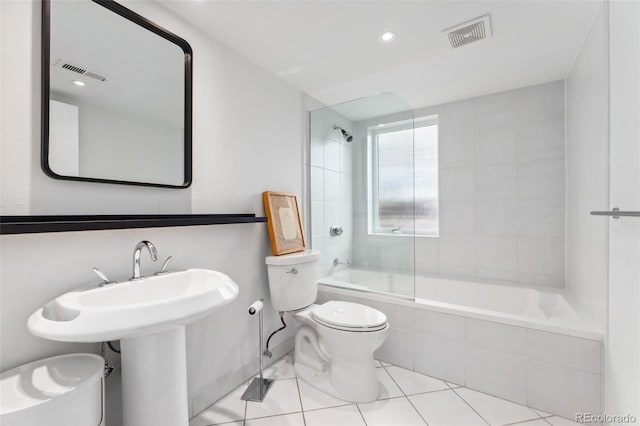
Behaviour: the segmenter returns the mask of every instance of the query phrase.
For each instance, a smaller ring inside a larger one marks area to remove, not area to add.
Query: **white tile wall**
[[[332,130],[335,124],[353,133],[353,124],[329,108],[321,108],[310,113],[310,145],[308,165],[310,169],[309,198],[311,206],[311,248],[322,251],[320,263],[320,274],[327,275],[334,271],[333,259],[337,257],[353,261],[353,144],[346,143],[342,137]],[[329,235],[330,226],[343,226],[344,232],[342,236],[334,237]]]
[[[355,257],[358,265],[367,267],[400,269],[411,272],[504,281],[509,282],[564,287],[564,261],[565,193],[564,80],[421,109],[414,111],[416,117],[438,114],[439,120],[439,174],[440,228],[439,237],[415,237],[415,264],[407,261],[407,250],[414,251],[412,241],[399,244],[397,236],[369,237],[366,222],[366,169],[361,158],[353,159],[358,166],[354,175],[354,208],[357,213]],[[357,156],[365,155],[362,146],[367,140],[355,138]],[[363,127],[366,123],[358,122],[355,129]]]

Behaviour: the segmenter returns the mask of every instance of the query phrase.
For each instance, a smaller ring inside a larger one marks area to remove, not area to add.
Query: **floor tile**
[[[450,389],[444,381],[427,376],[404,368],[394,366],[390,366],[385,368],[403,392],[407,395],[428,392],[439,390]]]
[[[556,416],[551,416],[553,417],[548,417],[544,419],[549,423],[554,426],[569,426],[580,425],[580,423],[575,422],[571,420]]]
[[[458,388],[454,391],[463,399],[478,413],[493,426],[497,426],[540,418],[537,413],[525,406],[486,394],[465,388]]]
[[[409,399],[418,411],[430,426],[486,426],[486,422],[476,413],[452,390],[441,391],[409,396]]]
[[[515,423],[509,426],[549,426],[549,422],[548,424],[544,419],[535,419],[537,420],[533,420],[517,423]]]
[[[356,405],[348,405],[346,406],[336,407],[311,411],[305,411],[304,414],[306,426],[366,426],[366,425]]]
[[[245,426],[303,426],[305,425],[302,413],[293,413],[293,414],[273,416],[254,419],[248,420],[245,422]]]
[[[351,403],[334,397],[314,388],[301,380],[298,380],[298,383],[303,410],[312,410],[347,405]]]
[[[452,388],[456,388],[461,387],[461,385],[449,382],[444,382]]]
[[[549,417],[553,415],[551,414],[534,408],[531,409],[538,414],[540,416],[544,418],[545,417]]]
[[[384,368],[375,369],[380,383],[380,395],[378,399],[385,399],[403,396],[402,392],[393,380],[389,374]]]
[[[275,362],[270,366],[264,369],[263,373],[263,377],[276,380],[283,379],[292,379],[296,377],[291,354],[287,354],[279,360]]]
[[[226,423],[239,420],[243,420],[245,415],[245,401],[239,399],[246,389],[247,385],[243,384],[194,417],[190,422],[190,426],[207,426],[217,424]]]
[[[381,400],[370,403],[358,405],[367,425],[370,426],[402,426],[425,425],[423,420],[413,407],[406,397]]]
[[[288,380],[276,380],[269,390],[264,401],[260,402],[248,401],[247,406],[246,419],[268,416],[272,416],[297,412],[300,412],[302,409],[298,392],[297,379],[290,379]]]

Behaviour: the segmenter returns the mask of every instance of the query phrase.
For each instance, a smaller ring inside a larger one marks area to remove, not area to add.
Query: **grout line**
[[[338,408],[345,407],[357,404],[358,403],[353,402],[349,402],[345,401],[345,403],[340,405],[335,405],[324,407],[315,408],[306,410],[303,410],[303,412],[310,412],[328,409]]]
[[[367,426],[367,425],[366,421],[358,404],[357,402],[355,405],[357,409],[360,414],[363,421],[365,425],[366,426]]]
[[[393,376],[387,369],[388,368],[384,366],[381,368],[384,368],[385,372],[389,375],[398,388],[402,393],[404,397],[410,404],[413,407],[415,411],[424,422],[427,426],[429,425],[429,424],[412,402]]]
[[[297,374],[295,379],[296,381],[296,386],[298,393],[301,411],[302,411],[303,422],[305,426],[306,426],[306,419],[304,415],[304,408],[302,402],[301,394],[298,381]]]
[[[472,406],[453,389],[450,390],[457,396],[467,405],[488,425],[491,426],[491,424],[479,414],[473,406]]]

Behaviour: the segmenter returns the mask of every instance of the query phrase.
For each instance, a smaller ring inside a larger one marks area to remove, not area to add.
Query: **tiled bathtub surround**
[[[353,125],[349,120],[329,108],[323,108],[310,113],[310,146],[308,163],[310,184],[309,199],[311,214],[311,237],[313,249],[321,251],[320,270],[322,275],[330,273],[334,257],[352,260],[353,238],[353,172],[353,144],[345,142],[344,138],[332,129],[334,125],[342,127],[348,132],[353,133]],[[342,225],[344,232],[341,236],[330,236],[329,232],[330,226]]]
[[[458,315],[440,313],[403,302],[387,300],[365,293],[358,293],[322,288],[318,300],[343,300],[366,304],[386,313],[391,327],[388,339],[376,353],[377,358],[408,369],[493,395],[572,419],[576,412],[592,412],[597,413],[601,411],[601,355],[602,345],[600,341],[520,327]]]
[[[415,237],[415,273],[420,274],[437,274],[454,277],[465,277],[559,287],[565,287],[564,249],[565,245],[565,161],[564,80],[548,83],[416,110],[414,114],[416,118],[437,114],[439,123],[439,173],[440,237]],[[403,251],[392,249],[398,236],[368,236],[365,227],[359,226],[355,246],[372,244],[374,239],[384,239],[382,246],[388,246],[381,258],[390,265],[401,265],[407,256]],[[366,193],[366,168],[357,165],[355,193]],[[364,258],[357,249],[359,265],[380,265],[379,259]],[[364,146],[356,145],[356,164],[366,158]],[[355,199],[356,204],[365,203],[364,197]],[[363,210],[365,206],[357,205],[355,210]],[[361,130],[356,122],[356,134]]]

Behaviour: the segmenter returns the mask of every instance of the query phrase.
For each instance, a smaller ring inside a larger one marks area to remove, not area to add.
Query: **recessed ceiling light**
[[[393,32],[390,31],[386,32],[385,32],[380,35],[380,40],[384,42],[389,42],[394,40],[396,36],[397,35]]]
[[[81,81],[77,80],[73,80],[73,83],[77,86],[81,87],[85,86],[85,83]]]

